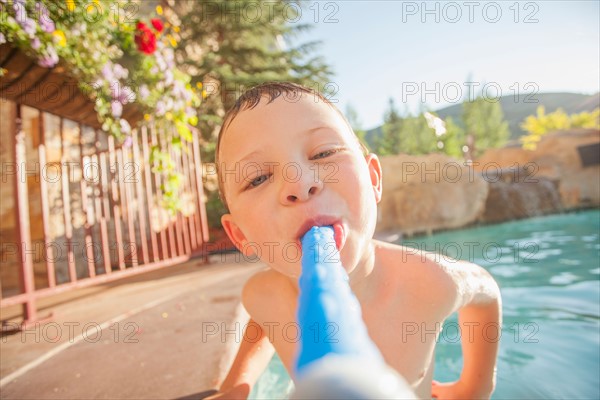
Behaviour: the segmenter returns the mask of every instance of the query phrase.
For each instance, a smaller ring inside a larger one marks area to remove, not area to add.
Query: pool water
[[[403,241],[403,245],[440,253],[440,258],[445,256],[474,262],[486,268],[496,279],[501,289],[503,300],[503,328],[500,340],[497,386],[493,399],[600,399],[600,211],[594,210],[541,217],[476,228],[441,233],[426,237],[411,238]],[[436,352],[435,380],[452,381],[458,379],[462,366],[460,342],[457,338],[456,314],[446,321]],[[291,388],[291,381],[280,360],[276,355],[251,393],[251,399],[284,399]]]

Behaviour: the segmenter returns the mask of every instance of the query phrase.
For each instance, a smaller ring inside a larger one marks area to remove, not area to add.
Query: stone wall
[[[489,172],[493,163],[503,169],[510,168],[528,168],[525,179],[531,181],[549,179],[556,183],[563,209],[573,209],[600,206],[600,165],[583,167],[577,148],[581,146],[600,142],[600,130],[576,129],[548,134],[539,143],[536,150],[531,151],[518,148],[490,149],[478,159],[478,164],[473,168],[481,170],[487,166]]]
[[[424,156],[416,156],[402,155],[385,157],[381,159],[383,170],[383,194],[381,203],[379,204],[378,233],[389,231],[400,231],[407,235],[435,230],[457,228],[475,222],[483,212],[488,192],[488,186],[482,177],[461,161],[439,154],[432,154]]]
[[[472,164],[438,154],[419,156],[402,155],[382,157],[383,177],[383,196],[379,208],[377,232],[379,237],[390,237],[390,231],[407,235],[458,228],[477,223],[493,223],[574,209],[600,206],[600,165],[583,167],[577,147],[600,142],[600,131],[581,129],[547,134],[534,152],[516,147],[489,150]]]
[[[526,218],[559,212],[564,209],[558,191],[558,181],[544,177],[530,178],[529,174],[517,173],[509,179],[488,180],[489,190],[484,212],[479,217],[477,221],[487,223],[496,223],[509,220]]]

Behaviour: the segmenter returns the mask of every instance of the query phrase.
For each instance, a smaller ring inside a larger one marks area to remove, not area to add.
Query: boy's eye
[[[248,189],[259,186],[260,185],[268,179],[267,175],[263,175],[259,176],[250,181],[247,187],[247,189]]]
[[[332,150],[328,150],[320,152],[314,155],[311,159],[312,160],[324,158],[328,157],[337,152],[341,150],[342,149],[330,149]]]

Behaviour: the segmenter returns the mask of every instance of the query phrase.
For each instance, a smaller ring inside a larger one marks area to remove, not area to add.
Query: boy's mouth
[[[301,226],[296,235],[296,240],[301,250],[301,240],[308,230],[315,226],[332,226],[334,231],[334,237],[336,245],[337,250],[340,251],[345,243],[346,238],[346,234],[345,229],[340,220],[334,217],[322,216],[318,216],[318,217],[307,219]]]

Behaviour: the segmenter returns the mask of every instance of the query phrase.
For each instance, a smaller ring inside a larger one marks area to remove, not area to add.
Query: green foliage
[[[138,109],[145,113],[145,120],[163,128],[163,143],[169,142],[175,147],[180,146],[181,140],[192,141],[190,126],[194,126],[199,122],[195,111],[200,105],[200,98],[190,86],[190,77],[178,69],[174,61],[174,48],[177,44],[171,36],[171,25],[158,16],[152,22],[153,29],[149,28],[149,21],[140,21],[131,17],[131,2],[120,0],[116,1],[100,0],[70,0],[57,2],[49,0],[24,0],[8,2],[0,1],[0,44],[6,42],[37,60],[40,67],[51,68],[59,66],[79,82],[80,90],[94,101],[96,114],[104,132],[113,136],[125,146],[131,145],[131,125],[122,115],[124,105],[135,103]],[[171,155],[155,148],[152,153],[158,164],[154,171],[164,174],[163,196],[164,202],[163,206],[172,212],[176,211],[180,178],[172,169],[163,165]],[[154,45],[138,46],[136,40],[143,31]],[[0,77],[5,72],[0,69]]]
[[[402,153],[415,155],[422,154],[427,154],[437,150],[437,138],[434,130],[429,125],[424,113],[414,116],[401,117],[393,99],[389,99],[389,105],[384,116],[384,124],[382,128],[383,134],[374,140],[374,151],[378,154],[383,156],[388,155],[393,155]]]
[[[202,88],[204,98],[198,123],[202,137],[200,144],[201,155],[203,162],[213,162],[217,136],[225,112],[231,107],[242,92],[251,87],[267,81],[289,81],[306,85],[326,94],[337,89],[333,84],[327,84],[332,73],[321,57],[314,55],[319,42],[313,42],[296,45],[295,40],[300,33],[309,29],[309,25],[289,22],[296,20],[298,7],[290,7],[290,3],[299,4],[294,1],[217,0],[208,2],[172,2],[170,8],[165,10],[165,14],[171,13],[177,16],[180,44],[176,54],[183,62],[187,71],[192,77],[192,86]],[[208,194],[207,210],[210,226],[220,226],[220,216],[226,211],[215,192],[206,186]]]
[[[434,130],[429,125],[423,113],[416,116],[410,116],[403,121],[402,128],[400,135],[400,151],[403,153],[415,155],[429,154],[438,150],[437,145],[437,138]]]
[[[569,116],[560,108],[549,114],[545,114],[545,106],[539,106],[536,111],[536,116],[528,116],[521,125],[524,130],[531,134],[538,136],[542,135],[550,131],[567,129],[571,126]]]
[[[465,135],[464,130],[460,126],[455,123],[452,117],[447,117],[444,122],[445,122],[446,133],[440,136],[439,140],[443,145],[442,152],[452,157],[459,159],[463,157],[463,152],[462,147],[465,142]]]
[[[510,136],[510,132],[508,124],[504,118],[503,111],[498,99],[491,99],[479,97],[474,100],[463,103],[463,113],[462,117],[465,131],[466,144],[469,148],[467,152],[467,158],[475,158],[479,156],[487,149],[499,147],[505,144]]]
[[[207,220],[209,227],[217,227],[221,226],[221,216],[225,214],[227,211],[224,206],[220,199],[217,191],[207,191],[207,200],[206,204]]]
[[[537,144],[545,134],[552,131],[567,130],[573,128],[585,128],[600,129],[600,107],[591,112],[582,112],[578,114],[567,115],[560,107],[552,113],[546,114],[544,106],[539,106],[536,111],[536,116],[530,115],[521,123],[521,128],[529,133],[519,139],[522,143],[523,148],[533,150],[537,147]]]
[[[332,71],[320,57],[314,55],[317,41],[293,46],[295,36],[311,27],[305,24],[289,23],[297,18],[298,7],[289,7],[290,1],[269,1],[243,0],[233,1],[218,0],[204,3],[188,2],[174,2],[171,11],[178,15],[180,20],[180,44],[178,53],[193,78],[193,85],[202,85],[206,95],[199,124],[204,139],[201,150],[203,161],[214,162],[214,146],[208,145],[215,141],[225,111],[231,107],[239,95],[248,88],[267,81],[290,81],[303,84],[324,92]]]
[[[596,108],[593,112],[582,112],[578,114],[572,114],[570,117],[571,127],[574,128],[600,129],[600,108]]]
[[[392,99],[389,100],[389,106],[385,113],[382,129],[383,134],[373,138],[374,151],[380,155],[392,155],[402,153],[416,155],[439,152],[458,158],[465,156],[472,158],[478,156],[484,151],[489,148],[502,146],[507,140],[510,135],[507,123],[504,118],[501,106],[497,101],[491,101],[480,97],[470,102],[463,103],[462,121],[455,122],[450,116],[443,121],[433,113],[424,111],[415,116],[409,115],[405,117],[401,117]],[[463,152],[464,145],[468,148],[467,153]]]
[[[400,153],[400,144],[403,125],[403,121],[395,105],[394,99],[390,98],[388,104],[388,108],[385,112],[384,116],[383,135],[375,142],[376,152],[381,156],[396,154]]]

